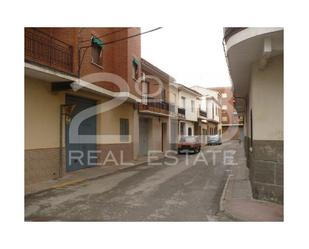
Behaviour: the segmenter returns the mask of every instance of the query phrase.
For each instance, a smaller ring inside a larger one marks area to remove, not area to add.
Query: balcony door
[[[144,81],[142,83],[142,103],[146,105],[147,105],[148,101],[147,100],[148,98],[149,86],[148,82]]]

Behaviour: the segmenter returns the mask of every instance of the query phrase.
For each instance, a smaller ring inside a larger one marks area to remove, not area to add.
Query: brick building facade
[[[98,165],[105,165],[119,163],[132,160],[137,157],[138,151],[134,144],[138,142],[138,128],[135,121],[139,115],[135,105],[140,102],[139,85],[138,79],[141,74],[141,45],[139,36],[128,38],[139,33],[140,28],[25,28],[25,184],[29,184],[60,177],[70,171]],[[96,105],[95,114],[80,123],[78,133],[82,134],[93,135],[93,140],[85,143],[72,144],[68,137],[68,133],[72,122],[79,112]],[[107,105],[116,97],[119,91],[123,87],[127,90],[125,94],[125,100],[113,108],[109,108],[102,113],[97,104]],[[90,151],[95,151],[95,155],[89,155]],[[88,161],[95,156],[95,162]],[[81,152],[74,155],[76,151]]]

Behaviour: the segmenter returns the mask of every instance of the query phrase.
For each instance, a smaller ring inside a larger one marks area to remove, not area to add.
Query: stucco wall
[[[105,97],[82,91],[75,92],[70,91],[55,93],[51,92],[51,83],[29,77],[25,77],[25,184],[34,183],[55,178],[59,176],[60,113],[60,105],[65,103],[65,94],[76,95],[93,99],[98,101],[98,103],[109,100]],[[120,106],[110,111],[97,115],[97,134],[119,135],[120,131],[120,118],[125,118],[129,119],[129,132],[134,138],[134,128],[133,126],[134,112],[132,104],[125,103]],[[132,144],[132,140],[127,142],[120,142],[120,137],[116,135],[116,139],[110,139],[107,137],[105,141],[100,145],[97,148],[102,150],[102,156],[106,155],[106,150],[111,150],[119,162],[120,151],[124,150],[124,160],[133,160],[133,151],[136,152]],[[65,146],[65,133],[63,133],[63,146]],[[98,162],[102,161],[100,157]],[[65,154],[63,158],[65,162]],[[63,132],[65,131],[63,126]]]
[[[52,93],[50,83],[27,77],[25,79],[25,149],[55,148],[59,147],[60,119],[60,105],[65,103],[65,94],[77,95],[75,93],[70,91],[58,93]],[[108,135],[117,135],[120,131],[120,118],[125,118],[129,119],[129,132],[132,137],[133,135],[133,112],[134,112],[132,104],[128,103],[124,103],[113,110],[99,114],[97,118],[97,134]],[[78,96],[88,97],[99,101],[97,103],[102,103],[108,100],[107,98],[84,92],[79,92]],[[120,143],[120,138],[112,138],[107,137],[103,144],[107,144]]]
[[[186,120],[195,121],[197,121],[198,113],[198,108],[199,104],[197,99],[196,96],[193,95],[183,91],[180,91],[179,93],[178,104],[179,102],[179,107],[182,107],[183,109],[182,97],[185,97],[185,106],[186,112],[185,116]],[[191,100],[195,101],[194,102],[194,112],[192,112],[191,107]]]
[[[249,106],[253,113],[253,140],[283,140],[283,56],[281,55],[270,59],[267,66],[264,70],[260,70],[257,63],[253,65],[252,69],[250,98]]]
[[[130,138],[129,142],[133,142],[133,134],[134,128],[133,124],[134,116],[134,112],[132,104],[128,103],[124,103],[116,108],[98,115],[98,135],[119,135],[120,131],[120,120],[121,118],[128,119],[129,121],[129,133],[131,137]],[[104,139],[102,144],[107,144],[122,143],[119,136],[106,136],[106,138]]]
[[[188,134],[188,128],[191,128],[192,130],[192,135],[196,135],[194,132],[194,123],[189,121],[183,121],[179,122],[179,128],[178,128],[180,132],[180,123],[185,123],[184,130],[184,135],[187,136]]]
[[[25,149],[30,149],[53,148],[59,147],[59,139],[60,105],[64,103],[64,94],[52,94],[50,90],[50,83],[26,77],[25,80]]]

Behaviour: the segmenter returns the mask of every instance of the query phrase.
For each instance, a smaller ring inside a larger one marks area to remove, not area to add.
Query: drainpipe
[[[59,146],[60,144],[59,151],[59,177],[60,179],[63,175],[63,137],[63,115],[65,118],[65,122],[67,122],[67,117],[70,117],[72,112],[75,107],[75,105],[62,104],[61,106],[60,104],[60,125],[59,142]]]
[[[60,131],[59,146],[60,144],[59,149],[59,178],[63,177],[62,176],[62,168],[63,164],[62,153],[63,150],[62,149],[63,131],[63,119],[62,121],[63,113],[63,109],[64,105],[60,105]]]

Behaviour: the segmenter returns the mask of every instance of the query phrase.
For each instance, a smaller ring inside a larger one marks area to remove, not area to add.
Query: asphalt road
[[[56,189],[28,196],[25,200],[25,220],[30,221],[229,221],[230,219],[219,212],[220,198],[231,166],[223,164],[223,150],[232,148],[232,143],[219,146],[213,146],[201,151],[202,154],[182,155],[177,156],[178,164],[170,165],[176,160],[171,158],[160,161],[161,165],[143,165],[129,169],[104,177],[60,189]],[[214,160],[212,151],[216,151]]]

